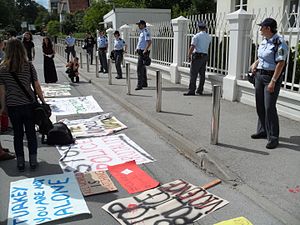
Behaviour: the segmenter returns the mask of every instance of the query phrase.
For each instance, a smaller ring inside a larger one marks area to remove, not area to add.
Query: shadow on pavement
[[[131,94],[130,96],[144,97],[154,97],[152,96],[146,95],[136,94]]]
[[[279,146],[282,147],[293,150],[298,151],[300,151],[300,136],[291,136],[290,138],[280,137],[279,140],[280,143]],[[285,143],[282,143],[283,142]],[[288,143],[290,144],[287,144]]]
[[[115,200],[119,199],[120,197],[116,194],[113,193],[115,192],[109,192],[111,193],[106,193],[95,195],[88,196],[84,197],[85,201],[88,202],[94,202],[103,204],[103,205]]]
[[[267,152],[256,150],[250,149],[243,147],[231,145],[222,143],[219,143],[218,146],[228,148],[235,150],[243,151],[246,152],[258,154],[265,155],[271,155]]]
[[[193,116],[193,114],[189,114],[176,112],[164,111],[159,112],[162,113],[171,114],[175,115],[188,116]]]

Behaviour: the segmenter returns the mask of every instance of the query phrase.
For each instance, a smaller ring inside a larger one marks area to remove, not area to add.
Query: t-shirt
[[[3,65],[1,66],[0,67],[0,85],[4,85],[5,87],[6,99],[6,105],[9,106],[18,106],[32,103],[25,94],[19,86],[12,75],[8,72],[7,68]],[[36,81],[37,79],[37,75],[36,71],[34,67],[31,63],[25,63],[24,67],[22,72],[17,73],[17,75],[19,79],[23,85],[33,98],[34,100],[34,95],[33,91],[31,87],[31,77],[30,68],[31,66],[33,80]]]
[[[28,59],[30,61],[32,61],[32,48],[33,48],[35,47],[33,42],[31,41],[23,41],[23,44],[26,50]]]
[[[91,38],[87,38],[84,40],[87,46],[87,48],[93,48],[94,47],[95,41],[93,37],[89,37]]]

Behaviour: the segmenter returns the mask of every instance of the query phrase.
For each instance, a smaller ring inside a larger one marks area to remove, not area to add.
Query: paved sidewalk
[[[212,103],[211,94],[207,90],[203,96],[182,96],[187,90],[187,86],[174,84],[163,79],[163,97],[162,112],[158,114],[155,110],[156,100],[155,77],[150,76],[148,81],[149,87],[138,91],[134,91],[136,84],[136,73],[131,67],[131,75],[132,95],[127,95],[126,79],[118,80],[114,79],[116,75],[113,63],[113,86],[108,84],[108,75],[100,73],[96,79],[95,66],[90,66],[90,72],[86,73],[86,67],[80,70],[81,76],[89,79],[105,93],[151,127],[157,131],[180,151],[204,169],[211,172],[234,185],[240,191],[286,224],[300,224],[300,192],[292,192],[300,183],[299,175],[300,167],[300,123],[295,121],[280,117],[280,145],[277,149],[269,150],[265,148],[266,140],[251,140],[250,135],[255,132],[257,119],[255,108],[239,103],[222,100],[221,105],[219,140],[219,145],[210,145],[210,138]],[[125,78],[125,68],[123,68],[123,75]]]

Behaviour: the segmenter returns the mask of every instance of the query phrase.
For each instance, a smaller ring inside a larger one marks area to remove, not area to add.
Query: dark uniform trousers
[[[121,64],[123,60],[123,50],[114,50],[115,54],[115,65],[117,73],[117,77],[122,78],[122,73]]]
[[[138,78],[138,82],[137,87],[146,87],[148,85],[147,82],[146,66],[144,64],[144,56],[143,51],[145,51],[140,49],[137,51],[138,55],[137,72]],[[149,51],[146,53],[148,54],[151,52]]]
[[[103,71],[107,72],[108,70],[107,63],[106,48],[99,48],[98,51],[100,63],[100,70]]]
[[[190,75],[189,92],[191,93],[195,93],[196,87],[196,83],[198,75],[198,73],[200,77],[199,84],[197,92],[202,93],[205,81],[205,78],[206,64],[208,60],[208,56],[207,54],[199,53],[193,53],[192,58],[192,60],[190,70]]]
[[[76,54],[75,47],[74,46],[67,46],[66,50],[67,48],[67,62],[69,62],[70,56],[71,53],[74,59],[75,56],[76,58]]]
[[[256,108],[258,116],[257,133],[260,134],[266,134],[268,138],[268,141],[273,141],[278,140],[279,136],[279,121],[276,106],[277,99],[279,94],[282,81],[282,76],[276,81],[274,92],[270,93],[267,89],[268,85],[273,77],[269,75],[264,75],[257,73],[255,77],[255,88]]]
[[[87,47],[86,51],[87,53],[88,55],[89,53],[90,59],[90,63],[92,66],[93,62],[93,47]]]

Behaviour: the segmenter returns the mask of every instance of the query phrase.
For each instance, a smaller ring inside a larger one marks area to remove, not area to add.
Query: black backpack
[[[58,122],[53,124],[53,128],[49,131],[47,135],[47,139],[46,143],[49,145],[67,145],[74,144],[75,140],[72,135],[71,131],[70,130],[65,124],[61,122]]]

